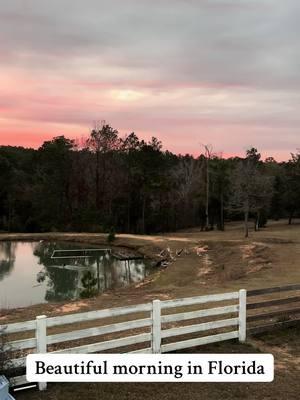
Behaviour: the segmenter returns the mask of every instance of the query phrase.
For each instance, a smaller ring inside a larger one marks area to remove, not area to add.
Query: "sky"
[[[75,138],[87,137],[95,122],[104,120],[124,135],[134,131],[138,136],[147,140],[154,136],[158,137],[166,148],[176,153],[197,155],[203,151],[203,144],[210,144],[215,152],[228,156],[244,154],[247,148],[254,146],[265,156],[272,156],[279,160],[286,160],[299,146],[300,106],[300,2],[295,0],[52,0],[12,0],[0,2],[0,145],[16,145],[38,148],[44,141],[60,135]]]

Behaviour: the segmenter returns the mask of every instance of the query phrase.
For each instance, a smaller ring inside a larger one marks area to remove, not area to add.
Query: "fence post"
[[[160,300],[154,300],[152,303],[152,353],[161,353],[161,305]]]
[[[47,326],[47,318],[45,315],[41,315],[36,317],[36,345],[37,353],[47,353],[47,330],[46,332]],[[47,387],[47,383],[45,382],[39,382],[38,385],[40,391],[46,389]]]
[[[247,297],[247,293],[245,289],[241,289],[240,291],[239,289],[239,341],[241,342],[245,342],[246,340],[246,313]]]

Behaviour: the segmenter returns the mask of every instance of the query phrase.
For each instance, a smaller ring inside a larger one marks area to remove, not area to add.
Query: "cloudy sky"
[[[290,152],[299,148],[300,106],[300,2],[295,0],[52,0],[5,0],[0,2],[0,144],[19,145],[37,147],[45,140],[61,134],[74,138],[88,135],[94,120],[105,120],[123,134],[133,131],[145,139],[156,136],[162,140],[165,147],[175,152],[199,154],[202,142],[212,144],[216,151],[222,151],[225,156],[244,153],[249,146],[256,146],[264,155],[270,155],[280,160],[288,158]]]

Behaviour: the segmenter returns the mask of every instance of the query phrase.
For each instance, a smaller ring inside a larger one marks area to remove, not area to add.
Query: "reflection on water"
[[[5,242],[1,243],[0,241],[0,281],[3,280],[6,275],[9,275],[14,266],[15,259],[16,243],[12,242]]]
[[[119,288],[143,280],[150,272],[150,263],[143,259],[121,260],[115,257],[109,250],[93,248],[85,252],[83,245],[60,242],[42,242],[0,242],[0,308],[19,307],[46,302],[67,300],[90,297],[105,290]]]

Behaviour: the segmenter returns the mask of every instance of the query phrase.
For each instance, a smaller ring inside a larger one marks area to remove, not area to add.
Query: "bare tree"
[[[194,204],[200,193],[203,188],[199,188],[199,182],[201,182],[202,170],[203,166],[201,162],[197,160],[190,156],[186,156],[181,158],[179,163],[172,171],[172,176],[174,183],[174,190],[176,194],[174,202],[181,210],[180,214],[181,218],[184,222],[193,223],[193,221],[190,221],[194,213]]]
[[[233,212],[242,212],[244,215],[244,223],[245,237],[248,237],[249,233],[249,229],[248,225],[250,212],[256,213],[258,217],[261,209],[269,206],[272,195],[272,182],[270,178],[271,177],[263,176],[259,171],[256,164],[251,159],[247,158],[240,162],[234,170],[232,175],[231,186],[232,191],[229,203],[229,209]],[[258,222],[259,218],[257,218]]]
[[[212,151],[213,149],[211,145],[203,145],[204,147],[204,153],[206,161],[206,192],[205,211],[205,230],[209,230],[209,206],[210,188],[210,170],[209,166],[212,155],[213,155]]]

